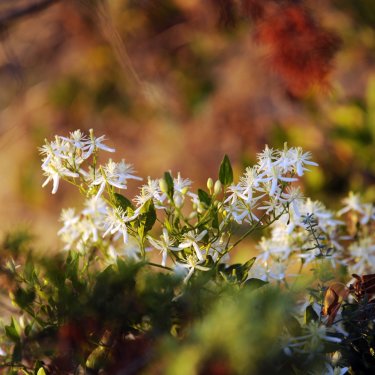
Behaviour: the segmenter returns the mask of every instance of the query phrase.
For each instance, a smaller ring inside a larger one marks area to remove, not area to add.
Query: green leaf
[[[36,283],[38,280],[34,267],[34,263],[30,255],[29,255],[26,262],[24,270],[24,278],[30,283]]]
[[[168,188],[168,193],[167,193],[169,197],[172,197],[174,192],[174,184],[173,179],[170,173],[169,172],[165,172],[164,175],[164,180],[166,181]]]
[[[34,289],[30,289],[26,290],[19,288],[15,291],[14,298],[14,302],[22,309],[24,309],[34,302],[34,301],[36,294]]]
[[[219,220],[218,213],[217,209],[215,209],[212,214],[213,217],[212,222],[212,227],[215,229],[219,229]]]
[[[157,217],[153,201],[154,200],[150,199],[143,205],[140,216],[139,217],[139,224],[140,226],[138,232],[140,236],[144,236],[147,232],[151,230],[153,226],[156,221]]]
[[[256,259],[256,257],[253,257],[244,264],[244,268],[245,268],[247,272],[249,272],[253,265]]]
[[[46,375],[46,373],[43,367],[40,367],[36,375]]]
[[[269,283],[266,281],[264,281],[260,279],[254,278],[249,278],[244,284],[249,290],[253,291],[260,288],[264,286]]]
[[[199,200],[203,203],[205,203],[208,207],[211,203],[211,198],[209,194],[203,190],[202,189],[198,189],[198,194]]]
[[[106,348],[102,346],[99,346],[93,350],[88,357],[86,361],[86,365],[88,369],[94,370],[98,370],[104,366],[105,366],[106,362],[108,359],[108,348]]]
[[[165,219],[164,223],[164,227],[166,228],[169,233],[171,233],[173,230],[173,228],[170,222],[166,219]]]
[[[219,172],[219,179],[223,186],[227,186],[231,184],[233,181],[233,172],[231,164],[229,159],[227,155],[225,155],[221,164]]]
[[[66,269],[65,273],[66,281],[69,280],[72,282],[73,287],[77,290],[82,290],[84,283],[80,281],[79,273],[80,263],[80,253],[74,251],[69,253],[65,263]]]
[[[130,200],[124,196],[120,194],[116,193],[114,193],[115,202],[115,206],[120,207],[126,212],[128,208],[129,207],[133,209],[133,206]]]
[[[313,305],[308,305],[305,311],[305,324],[309,324],[312,321],[318,321],[319,318],[317,314],[314,310],[312,306]]]
[[[302,334],[302,330],[301,326],[299,322],[294,316],[290,315],[291,316],[288,316],[285,322],[286,326],[287,329],[292,336],[299,336]]]
[[[15,362],[21,362],[22,360],[22,347],[21,342],[17,342],[15,346],[14,347],[12,355],[12,361]]]
[[[7,326],[3,327],[5,328],[5,332],[7,337],[14,342],[19,342],[20,340],[20,328],[13,318],[11,318],[11,324]]]
[[[125,261],[120,257],[117,257],[117,267],[119,271],[119,273],[125,273],[127,270],[127,265]]]
[[[253,264],[255,260],[255,258],[253,258],[244,264],[238,263],[239,264],[234,264],[228,267],[222,268],[224,267],[219,267],[219,272],[226,281],[230,282],[241,283],[245,282],[248,276],[248,273]]]

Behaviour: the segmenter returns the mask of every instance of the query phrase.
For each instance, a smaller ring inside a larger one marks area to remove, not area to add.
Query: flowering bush
[[[218,180],[207,179],[207,188],[193,192],[191,180],[167,171],[161,179],[147,179],[133,199],[123,194],[131,180],[141,181],[133,167],[124,160],[99,163],[101,150],[112,154],[115,150],[106,145],[104,136],[86,135],[77,130],[68,137],[58,136],[40,148],[45,179],[44,186],[52,182],[52,194],[57,193],[61,179],[75,185],[86,199],[81,210],[67,209],[61,213],[62,226],[58,233],[65,249],[48,259],[38,257],[28,245],[29,237],[22,232],[8,235],[3,242],[1,271],[15,309],[9,323],[4,323],[1,338],[1,366],[10,374],[95,374],[99,373],[118,374],[247,374],[270,373],[365,374],[375,368],[373,324],[375,316],[372,300],[375,289],[375,277],[365,275],[373,272],[375,260],[375,239],[373,233],[375,210],[372,204],[362,202],[359,195],[352,193],[343,201],[344,207],[335,212],[329,210],[320,202],[305,198],[298,184],[307,169],[316,166],[310,154],[297,147],[275,150],[267,146],[257,157],[257,164],[248,168],[235,184],[230,160],[225,155],[219,170]],[[257,244],[245,263],[231,263],[231,253],[251,235]]]

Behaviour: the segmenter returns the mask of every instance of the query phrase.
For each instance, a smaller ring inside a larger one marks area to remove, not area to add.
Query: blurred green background
[[[240,2],[186,0],[109,0],[106,8],[101,1],[80,0],[76,1],[60,1],[42,11],[1,24],[0,75],[1,84],[0,99],[0,209],[1,231],[7,231],[15,225],[28,225],[39,237],[43,236],[43,248],[57,248],[55,233],[58,226],[57,218],[61,208],[76,204],[79,198],[78,193],[65,185],[54,196],[50,196],[50,186],[40,189],[43,179],[37,149],[45,139],[80,128],[84,131],[94,127],[97,135],[107,134],[110,145],[117,148],[116,158],[133,163],[140,176],[157,178],[169,169],[193,180],[196,188],[204,185],[208,177],[215,177],[223,154],[228,154],[238,176],[266,144],[281,148],[284,142],[309,150],[320,166],[306,177],[305,192],[316,199],[321,199],[333,207],[338,207],[343,196],[351,189],[365,193],[368,200],[375,199],[375,8],[373,0],[341,1],[326,0],[304,1],[307,8],[322,27],[332,30],[341,38],[341,45],[335,56],[328,87],[311,90],[299,97],[290,94],[282,78],[269,66],[267,48],[256,40],[253,22],[242,15]],[[0,18],[16,5],[23,6],[24,0],[16,0],[0,5]],[[136,185],[131,183],[129,196],[137,191]]]

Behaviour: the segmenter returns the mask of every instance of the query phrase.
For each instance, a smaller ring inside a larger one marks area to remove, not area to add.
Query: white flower
[[[375,220],[375,209],[374,205],[370,203],[367,203],[362,205],[363,212],[363,216],[361,217],[360,222],[363,225],[367,225],[370,221]]]
[[[80,131],[82,130],[74,130],[76,131],[70,133],[70,137],[69,138],[65,137],[59,137],[62,139],[67,142],[72,144],[75,148],[82,150],[84,149],[88,139],[87,135],[85,135]]]
[[[370,237],[365,237],[360,239],[357,243],[354,243],[349,246],[350,260],[355,263],[348,265],[352,273],[361,274],[374,272],[375,264],[375,245],[374,240]]]
[[[80,238],[81,232],[79,227],[80,219],[78,215],[76,215],[74,208],[63,209],[59,220],[63,222],[63,227],[56,233],[61,237],[66,244],[65,249],[68,251],[75,241]]]
[[[236,185],[231,185],[227,188],[227,192],[232,193],[228,195],[228,196],[224,202],[225,203],[226,203],[230,202],[232,205],[237,203],[238,200],[246,199],[243,194],[243,187],[239,184]]]
[[[178,246],[178,249],[183,249],[193,247],[195,251],[196,255],[200,262],[204,260],[204,258],[200,248],[198,244],[198,242],[202,240],[205,235],[207,234],[207,230],[203,230],[201,233],[197,234],[193,231],[190,231],[185,234],[184,235],[182,241]]]
[[[343,375],[348,373],[349,368],[347,367],[342,368],[340,367],[335,367],[331,364],[329,363],[325,363],[324,366],[324,368],[319,368],[312,372],[313,371],[309,371],[308,374],[309,375]]]
[[[347,197],[343,199],[344,207],[336,213],[340,216],[352,210],[356,212],[362,213],[365,211],[363,211],[361,199],[360,194],[355,194],[352,192],[350,192],[348,197]]]
[[[309,198],[299,205],[299,209],[302,215],[305,215],[310,214],[315,216],[316,218],[321,219],[328,219],[332,217],[332,213],[326,210],[325,206],[319,201],[313,201]]]
[[[276,261],[272,260],[274,261],[268,262],[266,264],[267,274],[269,278],[279,281],[281,281],[285,279],[286,275],[286,270],[287,266],[284,262],[280,261]]]
[[[96,138],[93,133],[93,129],[90,129],[90,137],[84,134],[79,130],[70,133],[70,138],[64,137],[58,137],[68,143],[72,144],[75,148],[82,151],[82,155],[83,159],[87,159],[91,156],[95,149],[100,149],[109,152],[115,152],[115,149],[109,147],[103,144],[104,139],[105,141],[105,136],[103,136]]]
[[[161,240],[156,240],[154,239],[150,236],[147,237],[151,245],[155,248],[161,251],[162,255],[162,266],[166,265],[167,256],[168,254],[168,250],[172,250],[176,251],[177,250],[181,250],[181,248],[178,248],[171,246],[173,242],[170,238],[168,232],[166,228],[163,228],[163,232],[161,236],[160,235]]]
[[[257,258],[254,264],[251,268],[248,275],[248,279],[251,278],[255,278],[259,279],[263,281],[268,281],[267,269],[266,269],[265,265],[258,260],[258,258]]]
[[[289,238],[287,237],[279,240],[271,239],[267,239],[263,236],[258,245],[258,249],[261,251],[258,257],[259,261],[267,262],[271,259],[286,260],[292,252],[289,242]]]
[[[290,149],[287,147],[287,143],[284,143],[284,148],[282,151],[278,151],[278,156],[276,162],[275,160],[275,165],[277,165],[281,167],[282,171],[286,174],[290,172],[294,163],[294,149]]]
[[[127,223],[133,221],[140,213],[136,210],[132,216],[128,217],[122,208],[116,206],[116,208],[108,210],[106,215],[105,222],[106,231],[104,232],[103,237],[110,233],[111,234],[115,234],[117,233],[122,234],[124,243],[126,244],[128,239]]]
[[[85,201],[85,207],[77,216],[74,209],[66,209],[62,211],[61,220],[63,223],[63,227],[57,232],[65,244],[64,250],[69,250],[74,246],[81,251],[85,250],[86,248],[99,240],[99,235],[103,228],[107,210],[107,204],[101,199],[92,198]]]
[[[275,213],[275,216],[278,211],[283,210],[283,208],[282,204],[277,197],[270,196],[270,199],[271,200],[262,202],[262,206],[259,207],[260,210],[265,210],[265,212],[266,214]]]
[[[198,258],[194,255],[188,255],[185,261],[187,263],[176,263],[177,270],[179,268],[184,268],[188,269],[188,273],[184,279],[184,283],[187,283],[196,269],[203,271],[208,271],[211,269],[200,265],[205,262],[203,261],[205,260],[198,260]]]
[[[228,242],[228,240],[224,234],[220,237],[220,238],[211,243],[209,243],[209,247],[207,251],[210,256],[212,257],[215,262],[217,261],[220,256],[220,262],[227,262],[229,259],[229,255],[228,253],[223,256],[222,255],[226,250]]]
[[[304,347],[305,350],[310,351],[318,351],[322,350],[324,340],[325,341],[335,343],[341,343],[342,339],[327,334],[327,327],[318,322],[312,321],[307,325],[307,331],[306,335],[295,337],[291,338],[292,343],[287,346],[292,347]]]
[[[85,143],[85,158],[87,158],[91,156],[95,149],[100,149],[109,152],[115,152],[115,149],[109,147],[102,143],[106,139],[104,135],[97,138],[93,135],[93,132],[91,128],[90,130],[90,137]]]
[[[325,375],[343,375],[347,373],[349,369],[348,367],[342,367],[344,368],[338,367],[333,367],[332,365],[328,364],[326,364],[326,368],[324,373],[322,374]]]
[[[259,192],[259,184],[266,181],[267,179],[263,177],[265,173],[259,174],[256,168],[252,166],[252,168],[248,167],[246,170],[244,175],[240,179],[239,187],[241,192],[240,197],[247,203],[253,202],[254,197],[254,193]],[[260,197],[256,198],[259,199]]]
[[[45,141],[45,145],[43,145],[40,149],[39,147],[40,154],[44,156],[43,161],[42,168],[48,165],[51,160],[53,157],[60,158],[67,158],[66,155],[69,151],[71,149],[70,144],[69,142],[63,141],[60,137],[56,136],[54,142],[53,140],[50,144],[46,139]]]
[[[97,193],[96,197],[99,197],[103,192],[105,188],[106,184],[113,186],[120,189],[127,189],[127,179],[131,179],[142,180],[142,178],[133,175],[134,170],[132,165],[128,164],[123,160],[119,163],[114,162],[110,159],[106,165],[102,169],[99,176],[92,181],[93,186],[99,185],[99,189]]]
[[[165,208],[161,205],[166,198],[166,194],[162,193],[160,188],[159,185],[159,180],[152,180],[149,176],[147,185],[143,185],[141,188],[141,193],[135,197],[135,201],[137,205],[137,206],[141,206],[151,199],[152,199],[155,205],[155,208],[161,209]]]
[[[281,194],[280,200],[283,201],[290,203],[293,211],[296,216],[299,217],[301,216],[299,209],[299,204],[302,202],[304,198],[302,193],[301,192],[299,187],[295,188],[296,187],[287,187],[286,191]]]
[[[279,180],[280,181],[285,182],[293,182],[298,180],[297,178],[291,177],[283,176],[282,168],[278,166],[275,165],[265,172],[271,184],[269,192],[268,192],[270,196],[273,196],[280,189],[278,185]]]
[[[95,216],[101,215],[106,213],[108,208],[108,207],[106,203],[103,199],[99,198],[98,199],[94,198],[90,198],[85,201],[84,206],[85,204],[85,209],[82,210],[82,214],[86,215]]]
[[[140,260],[140,256],[141,250],[138,241],[137,242],[134,238],[130,237],[128,241],[122,249],[122,253],[127,257],[136,260],[134,261],[138,261]]]
[[[44,168],[43,166],[44,175],[48,177],[47,178],[42,185],[42,187],[45,187],[51,180],[53,181],[53,185],[52,194],[55,194],[57,191],[59,186],[59,182],[61,177],[71,177],[75,178],[79,177],[79,173],[73,172],[64,167],[59,159],[55,159],[55,160],[52,159]]]
[[[301,147],[296,147],[298,148],[293,149],[293,162],[298,176],[302,176],[304,173],[304,171],[309,170],[303,166],[305,165],[318,166],[318,164],[310,160],[311,158],[311,154],[310,152],[306,152],[304,153]]]
[[[246,205],[241,199],[234,204],[229,205],[224,207],[228,219],[234,219],[238,224],[242,224],[243,222],[244,221],[250,223],[251,225],[255,222],[259,222],[260,220],[255,214],[252,210],[256,207],[254,206]]]
[[[257,157],[258,159],[258,165],[257,167],[258,171],[263,171],[268,172],[271,170],[274,163],[274,159],[275,153],[273,149],[271,147],[271,149],[266,145],[264,150],[260,153],[259,153]]]
[[[178,172],[177,178],[175,178],[173,179],[174,185],[174,189],[175,193],[176,191],[184,195],[187,193],[188,186],[189,188],[191,184],[192,183],[190,179],[183,179],[180,174],[180,172]]]
[[[231,205],[227,206],[225,206],[225,211],[227,214],[227,218],[231,218],[237,222],[238,224],[242,224],[245,219],[245,218],[249,218],[250,211],[249,210],[245,205],[243,202],[239,201],[235,203],[237,204],[232,203]]]

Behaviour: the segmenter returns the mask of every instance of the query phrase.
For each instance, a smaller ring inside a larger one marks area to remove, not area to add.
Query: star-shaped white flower
[[[193,247],[195,251],[196,255],[200,262],[204,260],[204,258],[200,248],[198,244],[198,242],[202,240],[207,233],[207,230],[203,230],[201,233],[197,234],[196,235],[195,231],[190,231],[185,234],[184,234],[182,242],[178,245],[178,249],[183,249]]]
[[[156,240],[150,236],[147,237],[149,241],[152,246],[160,251],[162,255],[162,266],[166,265],[167,256],[168,254],[168,250],[170,250],[177,251],[182,249],[178,248],[172,246],[173,242],[170,238],[168,232],[166,228],[164,228],[163,231],[162,235],[160,236],[161,240]]]

